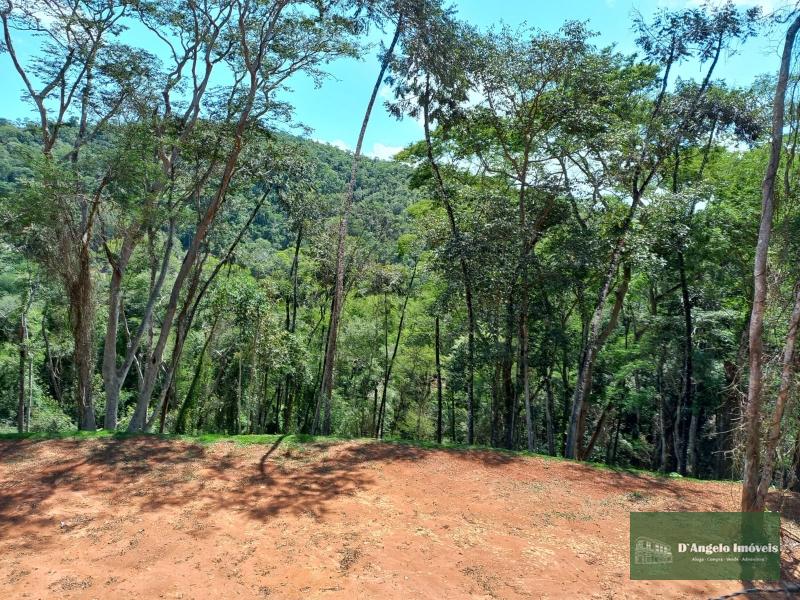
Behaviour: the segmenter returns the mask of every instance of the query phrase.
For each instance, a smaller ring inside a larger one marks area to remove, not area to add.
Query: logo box
[[[636,580],[755,580],[776,581],[780,579],[780,517],[778,513],[648,512],[630,513],[630,578]]]

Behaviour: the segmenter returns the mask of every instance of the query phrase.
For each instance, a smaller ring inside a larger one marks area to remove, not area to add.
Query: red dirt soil
[[[0,598],[280,598],[383,598],[387,599],[496,598],[704,598],[740,590],[739,582],[630,581],[628,577],[628,516],[631,511],[736,511],[741,487],[735,484],[662,479],[644,475],[615,473],[572,463],[482,451],[448,451],[360,441],[267,446],[220,443],[207,445],[153,438],[40,441],[0,441]],[[795,495],[771,499],[781,503],[785,526],[794,531],[800,503]],[[784,539],[786,578],[796,578],[796,543]]]

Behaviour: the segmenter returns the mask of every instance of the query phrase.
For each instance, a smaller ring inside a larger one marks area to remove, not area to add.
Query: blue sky
[[[601,33],[595,40],[598,45],[615,44],[620,51],[631,52],[635,50],[631,25],[633,12],[637,10],[646,16],[661,8],[677,8],[701,4],[703,0],[564,0],[557,2],[549,0],[451,0],[460,18],[483,29],[501,22],[511,25],[526,24],[540,29],[555,31],[567,20],[587,20],[591,30]],[[317,90],[310,80],[299,77],[292,82],[293,91],[288,97],[295,107],[295,119],[312,129],[311,138],[350,149],[354,146],[367,100],[377,74],[377,47],[373,47],[361,60],[351,59],[336,61],[329,66],[331,77]],[[732,85],[748,86],[758,75],[777,71],[782,31],[775,30],[750,40],[734,54],[723,57],[716,74]],[[399,122],[385,111],[382,98],[374,111],[365,140],[364,151],[369,155],[387,158],[404,146],[420,138],[422,133],[419,124],[409,118]],[[0,55],[0,116],[11,119],[29,118],[33,116],[30,105],[21,100],[21,83],[7,55]],[[734,0],[741,6],[761,5],[768,12],[785,4],[785,0]],[[19,40],[18,49],[23,58],[35,49],[28,40]],[[682,77],[699,77],[695,67],[683,66]],[[372,37],[377,42],[381,36],[376,34]]]

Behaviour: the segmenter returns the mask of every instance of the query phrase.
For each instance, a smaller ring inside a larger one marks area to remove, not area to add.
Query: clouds
[[[395,156],[399,152],[404,148],[401,146],[392,146],[377,142],[374,143],[371,151],[366,155],[368,156],[384,160],[389,160]]]
[[[370,150],[364,152],[364,156],[384,160],[390,160],[399,152],[403,150],[403,146],[395,146],[389,145],[379,142],[375,142]],[[332,146],[348,152],[353,152],[353,148],[348,144],[342,140],[338,139],[330,141],[315,138],[314,141]]]
[[[771,13],[775,11],[786,7],[793,3],[789,0],[732,0],[734,5],[743,8],[760,7],[764,13]],[[700,7],[705,5],[718,6],[724,5],[728,0],[659,0],[657,5],[667,8],[696,7]]]
[[[352,150],[347,143],[339,139],[337,139],[330,142],[323,142],[342,150],[351,152]]]

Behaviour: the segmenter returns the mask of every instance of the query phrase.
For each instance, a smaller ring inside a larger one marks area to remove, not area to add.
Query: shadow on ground
[[[317,441],[300,445],[287,445],[282,437],[268,446],[241,446],[231,442],[208,445],[148,436],[143,437],[47,440],[0,440],[0,537],[21,526],[34,534],[25,547],[55,543],[59,525],[53,518],[55,507],[47,502],[57,494],[69,528],[80,522],[80,502],[70,503],[70,497],[97,496],[113,513],[118,506],[130,511],[149,512],[165,508],[190,509],[198,518],[228,511],[255,521],[265,521],[285,515],[300,515],[324,522],[331,503],[338,498],[369,490],[388,464],[446,459],[457,462],[453,478],[481,469],[508,468],[568,489],[590,486],[597,494],[612,497],[625,493],[632,498],[658,497],[672,511],[731,510],[730,498],[712,496],[699,482],[682,483],[645,474],[606,471],[583,465],[481,450],[426,449],[404,444]],[[800,523],[800,496],[771,496],[771,509],[779,508],[785,519]],[[796,581],[794,574],[800,571],[796,553],[786,553],[783,569],[786,581]],[[494,479],[507,477],[510,471],[501,471]],[[634,500],[629,510],[638,510]],[[448,490],[437,491],[447,497]],[[791,542],[800,546],[800,539]]]

